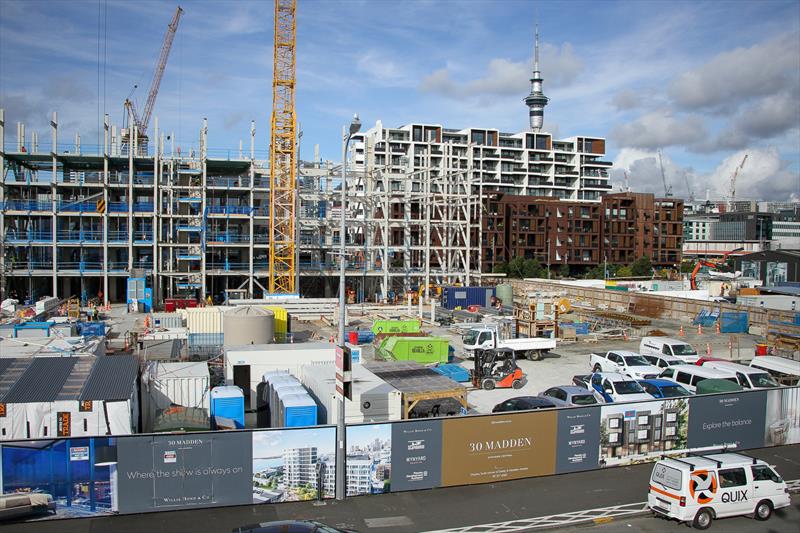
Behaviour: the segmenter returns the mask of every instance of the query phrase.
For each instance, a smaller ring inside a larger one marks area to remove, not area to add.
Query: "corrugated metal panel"
[[[173,329],[185,327],[184,324],[184,318],[181,314],[175,313],[151,313],[151,324],[156,328],[160,328]]]
[[[50,402],[56,400],[72,370],[77,358],[71,357],[56,358],[52,357],[42,357],[34,359],[5,397],[3,402],[14,403]]]
[[[79,397],[80,401],[89,400],[106,400],[110,401],[121,400],[126,400],[130,398],[135,387],[138,374],[138,363],[135,356],[105,356],[98,359]]]
[[[190,334],[207,333],[217,333],[221,334],[223,331],[223,318],[222,308],[218,307],[207,307],[205,308],[192,308],[183,310],[186,317],[186,326]]]
[[[290,331],[289,326],[289,316],[288,312],[285,308],[278,306],[264,306],[264,308],[273,312],[274,316],[274,332],[277,334],[285,334]]]
[[[204,333],[188,334],[188,346],[191,348],[201,346],[222,346],[223,344],[224,337],[222,332],[216,332],[212,333]]]
[[[32,358],[4,358],[0,360],[0,401],[4,401],[8,393],[14,386],[33,360]]]

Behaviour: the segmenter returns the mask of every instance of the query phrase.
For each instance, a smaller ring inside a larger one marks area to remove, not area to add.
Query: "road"
[[[427,531],[500,531],[507,533],[529,530],[539,517],[572,513],[573,518],[549,520],[551,526],[575,524],[574,515],[583,515],[585,510],[627,505],[645,501],[652,463],[578,473],[510,481],[499,483],[349,498],[341,502],[327,501],[322,504],[301,502],[273,505],[267,504],[67,520],[52,520],[5,526],[2,530],[38,533],[160,532],[229,532],[235,527],[274,520],[297,519],[314,519],[336,527],[383,533],[417,533]],[[753,455],[775,465],[779,473],[787,480],[800,479],[800,445],[748,451]],[[661,520],[650,519],[643,523],[656,523],[660,532],[669,524]],[[761,531],[759,522],[745,521],[751,531]],[[621,531],[620,522],[612,522],[606,531]],[[481,524],[505,524],[499,527],[469,527]],[[800,499],[800,495],[795,495],[795,505]],[[781,524],[779,519],[768,524]],[[626,526],[623,531],[636,531]]]

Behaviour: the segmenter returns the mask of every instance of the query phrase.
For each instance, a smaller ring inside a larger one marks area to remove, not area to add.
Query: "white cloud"
[[[356,62],[357,69],[371,80],[381,86],[406,86],[410,84],[407,77],[408,68],[389,58],[386,55],[375,50],[371,50],[359,56]]]
[[[669,110],[658,110],[644,114],[632,122],[615,126],[609,135],[624,147],[655,149],[661,147],[692,144],[706,140],[707,134],[703,119],[697,116],[677,116]]]

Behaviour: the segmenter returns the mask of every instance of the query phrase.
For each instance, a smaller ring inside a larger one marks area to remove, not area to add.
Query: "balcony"
[[[0,202],[0,210],[13,211],[21,211],[30,212],[34,211],[45,212],[52,212],[52,202],[48,201],[24,200],[7,200],[4,202]]]
[[[18,231],[9,229],[6,234],[5,239],[6,243],[12,244],[19,243],[33,243],[38,242],[47,243],[51,243],[53,235],[51,231]]]
[[[134,202],[133,205],[133,209],[132,209],[134,213],[150,213],[154,212],[154,202]]]
[[[57,230],[57,239],[59,243],[79,243],[88,242],[101,243],[103,240],[103,230],[87,230],[82,229],[78,230]]]
[[[119,243],[121,242],[126,243],[128,240],[128,234],[127,230],[109,230],[108,233],[107,239],[109,243]]]
[[[58,271],[77,271],[82,273],[85,272],[103,272],[103,261],[58,261]]]
[[[9,261],[7,263],[11,271],[39,271],[43,270],[50,271],[53,269],[54,265],[52,261],[39,261],[41,260],[27,261],[17,261],[19,262]]]
[[[97,206],[96,201],[87,201],[80,199],[74,200],[61,200],[57,201],[57,211],[62,212],[97,213]]]
[[[153,244],[153,233],[152,229],[143,229],[134,231],[133,235],[133,239],[135,244]]]
[[[219,261],[215,262],[206,262],[206,270],[215,270],[229,272],[245,272],[249,271],[250,267],[249,262],[236,262],[224,261],[220,262]]]
[[[206,208],[208,214],[237,215],[249,215],[253,213],[253,208],[248,206],[218,205],[213,205]]]
[[[128,202],[108,202],[108,213],[128,213]]]
[[[249,176],[208,176],[206,182],[208,187],[231,188],[249,188],[251,181]]]
[[[243,234],[221,233],[213,232],[211,233],[207,233],[206,238],[206,243],[233,244],[245,244],[250,242],[250,238],[249,235]]]

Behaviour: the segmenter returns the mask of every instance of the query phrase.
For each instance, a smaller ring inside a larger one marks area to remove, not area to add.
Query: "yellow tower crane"
[[[296,125],[295,102],[296,70],[296,0],[275,0],[273,92],[270,151],[270,201],[269,214],[270,226],[269,289],[270,293],[289,294],[296,293],[295,278],[295,229],[296,163]]]

